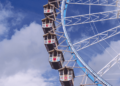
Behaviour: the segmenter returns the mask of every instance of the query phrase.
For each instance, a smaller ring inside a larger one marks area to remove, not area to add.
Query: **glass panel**
[[[46,23],[49,23],[49,20],[47,18]]]
[[[46,39],[44,40],[47,40],[47,36],[43,37]]]
[[[53,43],[54,47],[56,47],[55,43]]]
[[[54,55],[55,56],[57,56],[57,52],[55,50]]]
[[[50,20],[50,23],[52,23],[52,20]]]
[[[45,7],[44,9],[46,10],[48,8]]]
[[[70,69],[69,74],[70,75],[72,75],[72,71]]]
[[[50,9],[50,8],[49,4],[47,8]]]
[[[52,9],[53,9],[52,5],[51,8]]]
[[[52,53],[50,53],[50,57],[52,57]]]
[[[43,20],[42,23],[45,23],[45,20]]]
[[[58,54],[58,57],[61,57],[61,54]]]
[[[54,36],[52,34],[52,39],[54,39]]]
[[[68,71],[66,67],[64,70],[64,74],[67,75],[68,73]]]
[[[41,22],[44,24],[45,24],[45,22]]]
[[[60,71],[60,75],[63,75],[63,71]]]
[[[58,57],[61,57],[61,54],[62,53],[58,52]]]
[[[51,39],[51,35],[49,33],[48,38],[49,39]]]

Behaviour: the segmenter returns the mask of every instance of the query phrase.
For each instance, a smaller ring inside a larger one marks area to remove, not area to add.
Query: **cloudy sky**
[[[56,83],[60,83],[58,82],[57,82],[53,84],[52,82],[54,79],[54,81],[58,81],[58,79],[56,80],[56,76],[54,74],[58,75],[58,71],[56,71],[52,70],[48,62],[48,54],[44,46],[43,37],[43,32],[41,26],[41,19],[44,18],[42,5],[43,5],[48,2],[46,1],[41,3],[41,1],[39,0],[35,1],[31,0],[27,1],[21,0],[20,1],[16,0],[0,0],[0,60],[0,86],[56,86]]]
[[[51,68],[48,61],[48,54],[45,47],[44,48],[43,36],[43,32],[41,26],[42,24],[40,20],[44,18],[43,11],[43,5],[44,5],[49,1],[47,0],[34,0],[36,1],[30,0],[0,0],[0,65],[0,86],[61,86],[59,80],[58,71],[51,69]],[[78,52],[85,62],[90,65],[90,67],[96,71],[97,72],[113,58],[120,52],[120,48],[117,46],[120,46],[120,42],[119,35],[116,36],[111,38],[107,40],[106,40],[108,44],[107,45],[105,41],[100,43],[104,46],[102,47],[98,44],[95,45],[85,49]],[[93,35],[94,35],[93,31],[90,25],[86,24],[87,25],[81,25],[72,27],[68,27],[67,30],[69,34],[69,36],[72,42],[81,40],[89,37]],[[89,12],[89,8],[88,6],[84,6],[80,7],[71,5],[68,9],[68,13],[67,16],[85,14]],[[112,21],[95,23],[98,29],[98,32],[101,32],[113,27],[117,25],[118,24],[117,20]],[[109,81],[115,86],[119,86],[120,82],[120,75],[115,76],[111,76],[111,77],[106,75],[104,78],[107,79],[112,77],[118,80],[117,81],[117,82],[113,81]],[[97,12],[102,11],[111,10],[114,8],[100,7],[96,7],[95,9],[93,6],[91,12]],[[110,73],[114,72],[116,69],[118,74],[120,70],[117,64],[113,69],[112,68]],[[75,79],[75,85],[77,86],[79,83],[79,79]],[[66,58],[70,58],[70,54],[69,56],[67,53]],[[77,70],[77,74],[79,72],[81,75],[81,72]],[[84,7],[84,10],[80,9]]]

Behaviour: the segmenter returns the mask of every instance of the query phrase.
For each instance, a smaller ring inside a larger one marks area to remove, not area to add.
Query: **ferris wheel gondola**
[[[80,86],[92,85],[103,86],[111,86],[111,84],[109,83],[101,77],[91,68],[86,63],[80,56],[77,51],[81,50],[94,44],[104,40],[113,36],[120,33],[119,30],[120,26],[118,26],[109,30],[105,31],[94,36],[86,39],[82,41],[72,44],[68,35],[67,30],[66,32],[66,27],[69,26],[81,24],[84,24],[94,22],[103,21],[112,19],[116,19],[120,17],[119,13],[120,11],[118,10],[97,13],[89,14],[74,16],[66,17],[67,9],[69,4],[74,4],[89,5],[108,6],[118,6],[118,2],[108,3],[104,2],[103,4],[101,1],[97,0],[87,0],[85,1],[81,0],[77,2],[71,3],[73,1],[67,0],[48,0],[48,4],[44,5],[44,14],[46,18],[42,19],[42,27],[45,34],[44,35],[44,43],[47,50],[49,54],[49,62],[51,66],[53,69],[57,69],[59,72],[60,81],[62,86],[74,86],[74,82],[75,74],[73,67],[66,67],[68,66],[63,64],[67,61],[67,65],[70,61],[72,61],[76,62],[79,67],[84,73],[93,83],[94,84],[81,84]],[[63,31],[63,32],[56,31],[57,29],[56,22],[58,22],[57,19],[62,21],[58,23],[61,25],[62,25]],[[67,52],[71,53],[72,57],[70,60],[66,61],[63,52]],[[63,50],[60,48],[59,50],[59,46],[66,47],[66,46],[60,44],[64,43],[65,41],[67,46],[67,49],[69,50]],[[58,19],[57,16],[58,14],[56,10],[59,9],[60,6],[61,19]],[[109,69],[114,65],[110,66],[107,64],[109,66],[105,66],[100,72],[102,75],[103,74],[105,67],[110,67]],[[60,40],[61,38],[65,38],[65,40],[61,41]],[[61,35],[55,34],[57,33],[57,32],[63,34]],[[74,21],[73,23],[73,19],[77,19],[77,21]],[[114,32],[110,34],[108,33],[112,31],[114,31]],[[94,18],[96,19],[92,19],[92,16],[96,17]],[[75,46],[79,46],[78,45],[80,46],[76,49]],[[106,14],[110,14],[107,16],[106,18]],[[81,20],[84,18],[86,18],[85,20]],[[91,42],[92,39],[94,39],[95,40]],[[119,57],[118,60],[117,59],[116,64],[119,59],[120,61]],[[102,35],[106,35],[104,36],[102,38]],[[115,61],[114,59],[111,61]],[[60,36],[60,38],[57,37]],[[105,71],[106,72],[109,70]],[[60,4],[61,2],[61,6]],[[117,16],[116,14],[117,12]],[[72,59],[73,57],[73,61]],[[114,4],[115,3],[117,4]],[[101,17],[102,16],[104,17]],[[82,45],[84,46],[81,46]],[[74,65],[75,67],[75,64]],[[101,72],[102,70],[102,73]]]

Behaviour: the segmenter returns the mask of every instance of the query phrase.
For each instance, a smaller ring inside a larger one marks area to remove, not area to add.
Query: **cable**
[[[93,31],[93,32],[95,36],[95,32],[94,29],[91,24],[91,23],[90,21],[90,25]],[[91,5],[89,5],[89,15],[91,11]],[[93,23],[98,34],[98,31],[94,23],[93,21]],[[110,53],[106,50],[111,57],[113,57]],[[104,46],[101,45],[101,43],[98,44],[103,47],[105,50]],[[89,16],[91,19],[93,18]]]

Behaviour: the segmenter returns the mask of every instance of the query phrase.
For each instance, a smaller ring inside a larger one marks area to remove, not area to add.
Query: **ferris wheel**
[[[120,72],[120,54],[119,45],[116,44],[119,44],[120,24],[119,20],[120,16],[120,1],[118,0],[48,0],[47,4],[43,6],[44,8],[44,13],[45,17],[42,21],[42,26],[44,33],[44,43],[47,50],[49,54],[49,62],[52,68],[59,71],[59,79],[62,86],[72,86],[76,85],[81,86],[112,86],[120,86],[115,84],[120,82],[120,75],[118,74],[117,77],[114,82],[110,81],[110,79],[112,80],[114,75],[116,74]],[[108,73],[112,73],[114,72],[111,77],[109,76],[106,77],[105,74],[107,75]],[[118,41],[114,44],[113,41]],[[117,45],[116,48],[113,45]],[[115,69],[111,69],[114,68],[115,66]],[[78,84],[75,83],[78,82]],[[111,43],[112,40],[112,44]]]

